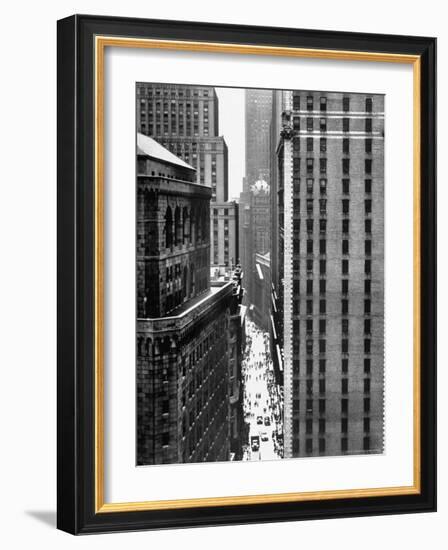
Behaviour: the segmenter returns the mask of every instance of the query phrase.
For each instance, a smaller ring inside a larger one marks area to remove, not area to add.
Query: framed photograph
[[[74,534],[434,511],[436,507],[436,261],[435,154],[436,40],[431,38],[74,15],[58,22],[58,528]]]

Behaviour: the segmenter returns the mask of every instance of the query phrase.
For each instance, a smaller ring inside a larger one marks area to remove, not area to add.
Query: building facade
[[[212,203],[211,212],[212,234],[211,243],[211,265],[214,267],[228,267],[235,268],[239,260],[239,214],[238,203],[234,201],[222,203],[216,202]]]
[[[138,133],[137,140],[137,465],[188,462],[230,460],[230,365],[232,349],[229,338],[236,300],[233,282],[210,282],[210,187],[197,183],[195,169],[171,153],[151,138]]]
[[[374,95],[295,91],[283,93],[283,118],[281,140],[277,150],[279,174],[278,189],[285,192],[279,202],[279,229],[284,232],[284,335],[285,457],[371,453],[383,452],[384,298],[384,96]]]

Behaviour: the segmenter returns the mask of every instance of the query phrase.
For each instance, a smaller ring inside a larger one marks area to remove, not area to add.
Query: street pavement
[[[244,408],[245,418],[250,427],[249,438],[244,454],[244,460],[275,460],[281,458],[282,451],[277,442],[276,435],[277,429],[281,432],[281,418],[274,412],[280,408],[276,402],[277,398],[277,392],[273,391],[273,378],[272,363],[269,350],[269,336],[267,332],[263,332],[254,322],[249,319],[246,322],[246,340],[247,344],[242,366],[242,376],[245,389],[244,394]],[[251,436],[259,436],[259,450],[252,450],[251,445]]]

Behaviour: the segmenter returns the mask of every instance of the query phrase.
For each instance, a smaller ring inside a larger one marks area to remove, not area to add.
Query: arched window
[[[190,230],[189,223],[189,217],[188,208],[184,206],[182,214],[183,228],[183,242],[184,244],[188,242],[189,236],[189,228]]]
[[[176,246],[180,244],[181,244],[181,211],[178,205],[175,209],[174,224],[174,229],[175,233],[174,238],[174,243]]]
[[[173,224],[172,211],[170,207],[168,206],[166,211],[165,218],[165,244],[166,248],[168,248],[172,247],[173,243]]]

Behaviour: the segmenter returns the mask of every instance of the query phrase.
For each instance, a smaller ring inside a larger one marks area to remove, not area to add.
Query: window
[[[307,376],[311,376],[313,372],[313,360],[311,359],[307,359],[306,362],[306,372]]]
[[[347,112],[348,111],[350,110],[350,98],[348,97],[343,97],[343,111]]]
[[[348,372],[348,358],[342,358],[341,363],[341,369],[343,374],[347,374]]]
[[[308,454],[312,454],[313,450],[313,441],[311,438],[307,438],[306,441],[306,453]]]
[[[372,224],[372,220],[370,219],[366,219],[365,222],[365,233],[370,234],[371,234],[372,229],[371,228]]]
[[[312,132],[314,128],[314,121],[312,117],[307,117],[306,121],[307,129],[308,132]]]
[[[325,138],[320,138],[320,152],[326,152],[327,150],[327,139]]]
[[[342,166],[343,174],[349,174],[350,172],[350,159],[348,158],[343,158],[342,161]]]
[[[326,351],[326,340],[322,339],[320,339],[319,342],[319,353],[325,353]]]
[[[325,299],[321,299],[319,302],[319,308],[320,314],[325,314],[326,312],[326,301]]]
[[[371,300],[369,299],[365,299],[364,302],[364,313],[366,314],[370,314],[371,312]]]
[[[308,279],[306,282],[306,291],[307,295],[309,295],[313,293],[313,281],[312,279]]]
[[[365,380],[364,378],[364,393],[368,393],[370,392],[371,382],[370,378],[366,378]]]
[[[313,313],[313,301],[311,300],[307,300],[307,314],[309,315]]]
[[[364,413],[369,413],[370,411],[370,398],[366,397],[363,401],[364,409]]]
[[[366,256],[370,256],[372,253],[372,241],[370,240],[366,240],[365,243],[365,254]]]
[[[327,219],[321,219],[319,220],[319,224],[320,232],[321,234],[326,232]]]
[[[342,179],[342,185],[344,195],[349,193],[349,182],[350,180],[346,178]]]
[[[363,450],[366,451],[370,450],[370,438],[369,436],[365,436],[363,439]]]
[[[321,178],[320,181],[320,191],[321,195],[325,195],[326,194],[327,184],[327,180],[323,178]]]
[[[295,131],[299,131],[300,129],[300,117],[296,116],[294,117],[293,118],[293,128]]]
[[[342,433],[346,434],[348,431],[348,419],[346,418],[341,418],[341,433]]]
[[[307,212],[308,214],[312,214],[313,212],[313,199],[307,199]]]
[[[341,452],[347,452],[348,450],[348,439],[347,437],[343,437],[342,439],[341,437]]]
[[[319,246],[319,252],[321,255],[325,255],[326,253],[326,240],[324,239],[320,239]]]
[[[307,158],[306,160],[307,170],[307,174],[313,174],[314,166],[314,159],[312,158]]]
[[[325,295],[326,291],[326,280],[324,279],[320,279],[319,282],[319,291],[321,295]]]
[[[365,138],[365,151],[367,154],[371,154],[372,152],[372,140],[371,138],[367,138],[366,140]]]
[[[169,433],[165,432],[167,433],[162,433],[162,446],[168,446],[169,444]]]
[[[342,261],[342,274],[346,275],[347,274],[349,273],[349,261],[345,259],[343,260]]]
[[[327,109],[327,98],[323,96],[321,96],[320,99],[320,110],[322,111],[326,111]]]
[[[306,413],[308,413],[309,414],[313,412],[313,400],[311,399],[307,399],[306,402]]]
[[[349,339],[345,338],[341,340],[341,349],[342,353],[348,353],[348,340]]]
[[[326,260],[320,260],[319,263],[319,270],[321,275],[322,275],[326,274]]]
[[[313,233],[313,229],[314,221],[312,218],[307,218],[306,221],[307,233]]]
[[[370,179],[365,179],[365,193],[367,194],[371,194],[372,190],[372,180]]]
[[[300,362],[298,359],[294,359],[293,362],[293,373],[296,377],[297,376],[300,374]],[[297,390],[298,392],[298,389]]]
[[[313,319],[307,319],[306,322],[306,329],[307,335],[312,335],[313,331]]]
[[[344,155],[349,153],[349,144],[350,142],[348,138],[343,138],[342,143],[342,147]]]
[[[320,173],[322,174],[326,174],[327,170],[327,159],[325,158],[320,158],[319,161],[320,169]]]
[[[343,319],[342,320],[342,326],[341,324],[342,329],[342,333],[344,334],[348,334],[349,330],[349,319],[345,318]]]
[[[364,265],[364,271],[366,275],[370,275],[371,273],[371,260],[365,260]]]
[[[293,110],[300,110],[300,96],[296,94],[294,94],[293,97]]]
[[[312,239],[308,239],[307,242],[307,254],[313,254],[313,241]]]
[[[327,130],[327,122],[326,118],[320,118],[319,124],[321,133],[322,132],[326,132]]]
[[[371,293],[371,281],[370,279],[366,279],[364,282],[364,293],[368,295],[372,294]]]
[[[300,178],[298,177],[293,177],[293,189],[295,194],[299,194],[300,192]]]
[[[312,152],[313,150],[313,145],[314,141],[313,138],[308,137],[306,140],[307,146],[307,152]]]
[[[349,253],[349,241],[347,239],[343,239],[342,242],[342,254],[346,255],[347,254]]]
[[[363,431],[366,432],[370,432],[370,419],[369,417],[365,417],[363,420]]]
[[[342,233],[347,234],[349,233],[349,219],[343,219],[342,222]]]
[[[369,374],[371,369],[371,359],[369,358],[365,358],[364,361],[364,372],[365,374]]]
[[[308,111],[312,111],[313,109],[313,96],[307,96],[307,109]]]
[[[307,274],[312,274],[313,272],[313,260],[311,259],[307,259],[306,262],[306,268]]]
[[[309,435],[313,433],[313,420],[311,419],[307,419],[306,422],[306,434]]]
[[[365,319],[364,322],[364,334],[368,335],[371,334],[371,319]]]
[[[365,213],[366,215],[371,214],[372,210],[372,203],[371,199],[366,199],[365,202]]]
[[[324,374],[326,370],[326,359],[319,359],[319,372],[320,374]]]
[[[326,400],[322,398],[320,399],[319,400],[319,414],[324,415],[326,411]]]
[[[296,157],[294,157],[293,160],[293,171],[296,173],[300,172],[300,158]]]
[[[342,414],[347,414],[348,412],[348,399],[346,398],[342,398],[341,401],[341,410]]]
[[[372,159],[365,159],[365,173],[367,174],[371,174],[372,172]]]
[[[371,340],[369,339],[364,339],[364,353],[370,353],[371,349]]]
[[[308,193],[312,193],[313,191],[314,179],[312,178],[307,178],[307,191]]]
[[[372,131],[372,118],[366,118],[365,121],[365,132],[367,133],[371,133]]]
[[[319,201],[320,215],[326,215],[326,207],[327,203],[326,199],[320,199]]]
[[[325,319],[321,319],[320,321],[319,319],[319,330],[320,334],[322,334],[326,332],[326,321]]]
[[[325,419],[319,419],[319,434],[324,434],[326,430],[326,423]]]
[[[296,137],[293,140],[293,149],[294,153],[296,153],[300,151],[300,138]]]
[[[343,315],[349,314],[348,313],[348,299],[342,299],[341,302],[341,310]]]
[[[342,120],[343,126],[343,132],[349,132],[350,122],[351,121],[347,118],[343,118]]]

